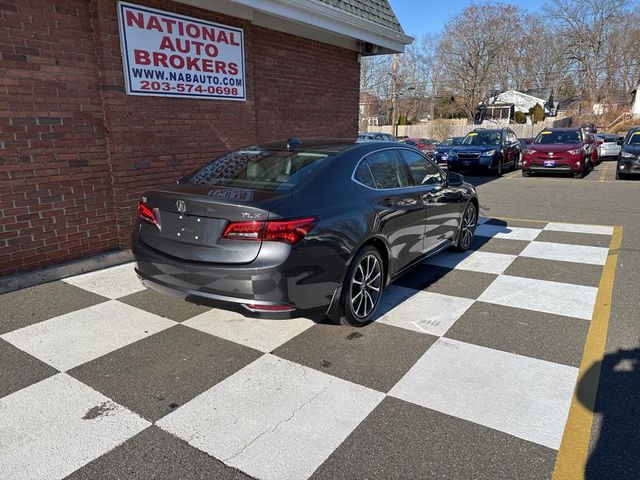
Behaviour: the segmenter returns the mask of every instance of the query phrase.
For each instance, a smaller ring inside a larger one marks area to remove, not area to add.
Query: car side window
[[[442,173],[434,164],[417,152],[402,149],[400,152],[405,163],[408,167],[411,173],[412,178],[415,185],[432,185],[442,183],[443,179]]]
[[[371,188],[377,188],[374,180],[368,163],[366,159],[359,163],[354,174],[354,179],[358,182]]]
[[[379,134],[374,137],[374,140],[379,141],[384,140],[383,136]]]
[[[404,166],[393,149],[388,149],[370,154],[366,159],[369,168],[375,182],[375,188],[384,189],[400,188],[409,186],[409,181],[406,175]]]

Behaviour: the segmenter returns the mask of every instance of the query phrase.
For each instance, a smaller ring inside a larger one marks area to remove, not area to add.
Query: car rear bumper
[[[339,283],[325,282],[320,274],[321,282],[315,283],[314,275],[319,273],[299,265],[297,269],[288,258],[280,263],[255,267],[248,265],[223,266],[182,260],[162,253],[146,245],[134,234],[132,240],[132,249],[136,263],[135,271],[145,286],[162,293],[194,303],[238,312],[249,317],[275,319],[283,319],[317,315],[327,312]]]

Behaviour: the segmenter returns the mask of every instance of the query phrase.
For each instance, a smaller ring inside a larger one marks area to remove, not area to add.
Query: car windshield
[[[402,139],[402,143],[415,146],[418,143],[415,140],[407,139],[403,140]]]
[[[471,132],[465,137],[461,143],[463,145],[499,145],[501,140],[502,133],[498,131],[499,132],[489,132]]]
[[[581,136],[579,131],[568,130],[570,131],[542,131],[536,138],[534,143],[539,144],[576,144],[581,142]]]
[[[326,152],[310,150],[269,150],[259,146],[252,146],[231,152],[212,161],[186,179],[186,183],[213,186],[223,186],[272,191],[289,191],[313,174],[329,156],[335,155],[331,152]]]
[[[626,143],[629,145],[636,145],[640,144],[640,131],[636,131],[629,136]]]

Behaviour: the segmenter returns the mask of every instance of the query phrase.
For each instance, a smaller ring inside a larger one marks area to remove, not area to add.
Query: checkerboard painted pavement
[[[425,262],[386,289],[378,321],[366,328],[354,329],[301,319],[277,321],[246,319],[236,314],[185,303],[142,288],[129,263],[0,296],[0,470],[2,478],[260,478],[268,479],[341,478],[549,478],[566,420],[613,228],[600,226],[516,222],[482,219],[472,251],[463,254],[446,252]]]

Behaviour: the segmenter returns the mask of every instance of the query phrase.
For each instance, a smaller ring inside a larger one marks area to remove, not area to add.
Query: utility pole
[[[398,102],[398,81],[397,77],[398,63],[398,53],[393,54],[392,65],[392,70],[391,74],[392,80],[392,90],[391,94],[392,106],[392,111],[391,120],[393,127],[394,136],[398,137],[397,136],[398,132],[397,126]]]

